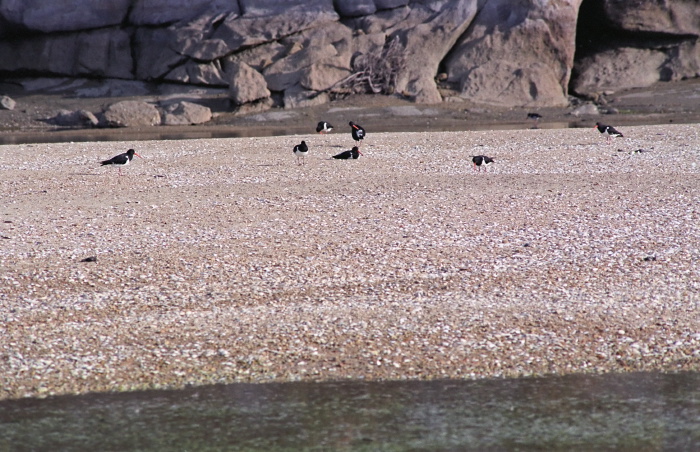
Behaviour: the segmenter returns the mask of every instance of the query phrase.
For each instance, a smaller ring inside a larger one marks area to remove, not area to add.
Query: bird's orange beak
[[[134,152],[134,155],[138,156],[139,158],[143,159],[143,157],[141,157],[138,153]]]

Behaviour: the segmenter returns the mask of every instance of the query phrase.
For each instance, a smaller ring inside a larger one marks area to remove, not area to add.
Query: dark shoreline
[[[597,106],[602,114],[576,114],[576,107],[587,102],[571,97],[572,104],[567,107],[528,107],[506,108],[473,104],[467,101],[436,104],[416,104],[400,97],[359,95],[317,106],[292,110],[276,108],[246,115],[240,115],[231,110],[224,95],[201,101],[213,107],[214,118],[206,124],[186,126],[159,126],[139,128],[70,128],[53,126],[48,119],[62,109],[84,109],[98,113],[105,105],[127,98],[78,98],[67,94],[10,92],[18,103],[14,111],[0,111],[0,145],[17,144],[97,141],[131,141],[255,137],[314,134],[315,123],[321,120],[328,121],[337,126],[332,133],[345,133],[348,119],[363,124],[369,133],[380,132],[433,132],[532,129],[536,124],[527,118],[528,112],[538,112],[544,117],[535,127],[542,129],[554,129],[591,127],[598,121],[617,126],[700,123],[700,78],[675,82],[660,82],[650,87],[633,89],[603,96]],[[151,102],[155,100],[154,96],[137,96],[129,99]]]
[[[49,130],[11,131],[0,131],[0,145],[16,145],[46,143],[174,140],[210,139],[307,135],[311,133],[308,127],[291,125],[273,126],[221,125],[202,125],[198,126],[165,126],[146,128],[100,129],[80,128],[61,128]],[[422,125],[389,120],[380,126],[375,126],[371,129],[373,133],[395,132],[450,132],[473,131],[542,129],[566,129],[587,128],[599,120],[604,121],[597,117],[589,117],[539,123],[536,128],[526,122],[510,121],[457,122],[436,120],[437,124]],[[655,117],[635,115],[625,116],[619,115],[615,117],[615,125],[633,126],[646,125],[700,123],[700,115],[664,117]]]

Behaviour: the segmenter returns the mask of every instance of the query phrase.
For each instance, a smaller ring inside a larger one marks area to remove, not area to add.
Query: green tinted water
[[[204,387],[175,391],[155,391],[0,401],[0,451],[84,450],[139,451],[373,451],[563,450],[700,451],[700,373],[668,374],[636,373],[626,374],[473,381],[289,383],[279,384],[243,384]]]

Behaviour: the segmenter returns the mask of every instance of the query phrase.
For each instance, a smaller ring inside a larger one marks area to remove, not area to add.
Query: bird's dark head
[[[365,155],[359,150],[360,149],[356,146],[352,148],[352,152],[355,153],[359,153],[359,155]]]
[[[127,151],[127,155],[131,158],[135,155],[140,158],[143,158],[137,153],[136,153],[134,149],[130,149]]]

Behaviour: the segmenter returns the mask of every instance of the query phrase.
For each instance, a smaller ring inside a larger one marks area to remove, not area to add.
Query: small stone
[[[12,110],[16,107],[16,103],[13,99],[8,96],[0,96],[0,108],[3,109],[8,110]]]

